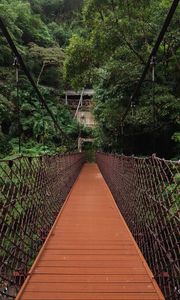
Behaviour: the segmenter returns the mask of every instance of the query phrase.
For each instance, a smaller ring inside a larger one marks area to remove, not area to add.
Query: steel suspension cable
[[[150,66],[152,59],[157,56],[156,55],[160,45],[169,26],[176,10],[179,3],[179,0],[174,0],[169,11],[167,16],[165,20],[161,30],[155,44],[152,50],[147,62],[141,77],[137,84],[137,85],[129,101],[128,106],[125,111],[121,119],[122,124],[123,123],[131,107],[131,104],[134,104],[136,101],[137,95],[140,89],[143,82],[144,82],[145,78]]]
[[[47,104],[45,99],[42,95],[35,82],[26,66],[22,57],[14,43],[2,19],[0,17],[0,27],[9,45],[15,56],[18,61],[19,64],[23,70],[31,84],[39,98],[40,101],[50,116],[54,123],[57,129],[68,139],[70,138],[66,135],[66,134],[61,128],[58,123],[55,117]]]

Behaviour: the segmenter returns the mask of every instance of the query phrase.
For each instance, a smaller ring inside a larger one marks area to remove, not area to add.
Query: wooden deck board
[[[67,300],[159,300],[159,298],[156,293],[147,293],[149,294],[141,293],[127,293],[123,295],[124,294],[114,293],[66,293],[60,292],[62,293],[56,292],[54,292],[53,295],[50,293],[45,293],[29,292],[25,292],[22,299],[27,300],[32,300],[36,299],[37,300],[60,300],[58,299]]]
[[[82,299],[87,300],[163,300],[164,298],[153,278],[152,274],[147,265],[124,221],[104,180],[96,164],[86,164],[83,168],[79,177],[72,189],[70,194],[53,227],[39,255],[29,273],[28,277],[16,299],[27,300],[51,300],[78,300]]]
[[[56,275],[43,274],[43,277],[42,274],[34,274],[32,278],[31,277],[31,282],[41,282],[46,283],[51,282],[55,283],[60,282],[58,283],[69,282],[76,282],[81,283],[79,282],[84,282],[99,283],[97,282],[104,283],[109,282],[118,283],[131,282],[135,283],[135,282],[139,283],[143,282],[151,282],[149,276],[147,275],[130,275],[121,274],[115,275],[83,275],[61,275],[59,274],[58,276]]]

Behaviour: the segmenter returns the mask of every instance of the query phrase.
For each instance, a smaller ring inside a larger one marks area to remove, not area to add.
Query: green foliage
[[[180,132],[175,132],[172,137],[172,140],[176,143],[175,150],[175,154],[174,159],[180,159]]]
[[[72,34],[71,28],[65,24],[65,25],[55,23],[57,22],[53,22],[48,24],[49,31],[50,31],[52,35],[55,40],[61,47],[65,47],[68,41]]]
[[[70,44],[69,45],[66,49],[65,73],[65,80],[70,82],[74,88],[81,88],[92,81],[92,76],[94,72],[93,67],[92,69],[93,64],[93,60],[91,42],[75,34],[74,34],[70,40]]]
[[[44,19],[48,20],[46,21],[62,19],[67,19],[71,18],[73,13],[79,9],[83,1],[84,0],[30,0],[30,1],[33,11],[39,14],[42,14]]]
[[[10,103],[6,97],[0,94],[0,118],[2,121],[9,116],[9,110],[10,112],[13,108],[13,104],[11,102]]]
[[[22,42],[26,44],[30,42],[34,42],[40,45],[47,46],[53,44],[53,40],[49,33],[48,28],[41,19],[39,15],[34,15],[31,10],[31,7],[28,1],[16,0],[3,0],[0,4],[0,15],[3,19],[12,35],[17,41]]]
[[[56,88],[61,88],[62,90],[63,80],[63,71],[64,53],[61,48],[57,47],[52,47],[48,48],[40,47],[39,46],[35,44],[31,44],[29,50],[28,61],[29,59],[29,65],[33,73],[35,73],[37,77],[38,84],[41,83],[41,84]]]
[[[149,55],[172,2],[163,0],[147,1],[143,0],[139,1],[97,0],[85,0],[82,11],[82,15],[84,30],[73,36],[66,50],[65,69],[65,77],[74,87],[92,84],[96,92],[94,109],[94,113],[99,127],[95,133],[97,137],[99,146],[105,150],[139,154],[150,154],[155,150],[158,155],[172,157],[177,151],[177,147],[173,149],[173,145],[171,138],[174,132],[179,131],[180,93],[179,85],[180,75],[179,29],[180,7],[178,8],[163,42],[160,46],[156,60],[156,81],[153,94],[153,90],[150,71],[138,97],[136,108],[132,108],[124,125],[124,139],[122,135],[121,119],[125,110]],[[156,150],[153,149],[156,143]]]
[[[18,103],[15,79],[15,71],[12,67],[13,63],[13,56],[4,38],[0,36],[0,113],[1,137],[6,140],[3,155],[14,153],[18,150],[18,135],[21,130],[22,149],[36,153],[43,151],[54,151],[61,146],[67,149],[74,147],[80,132],[83,137],[94,136],[96,141],[96,146],[108,151],[132,153],[146,155],[156,151],[157,155],[169,157],[179,157],[180,145],[178,134],[180,130],[179,118],[180,108],[180,90],[179,86],[180,76],[180,51],[179,47],[180,39],[179,26],[180,6],[177,10],[162,44],[160,46],[156,60],[154,95],[152,85],[150,71],[137,98],[136,108],[132,108],[126,119],[124,126],[124,138],[122,134],[121,119],[131,95],[134,90],[152,48],[171,4],[169,0],[140,1],[94,0],[0,0],[0,15],[3,19],[8,29],[49,106],[62,129],[73,140],[71,146],[67,143],[62,135],[57,132],[52,121],[38,100],[24,74],[20,71],[20,78],[21,128],[18,129]],[[93,86],[96,92],[94,103],[94,113],[97,123],[97,128],[92,133],[75,122],[67,109],[62,104],[62,92],[66,86],[78,89],[87,86]],[[45,143],[47,149],[43,148]]]
[[[79,132],[79,125],[73,120],[70,112],[62,103],[62,94],[64,90],[65,83],[63,77],[63,69],[65,54],[61,47],[66,45],[72,34],[72,28],[77,25],[71,25],[71,19],[74,13],[81,6],[81,1],[39,0],[2,0],[0,3],[0,17],[2,18],[34,78],[38,85],[41,92],[63,131],[72,139],[71,143],[67,142],[62,134],[56,129],[52,120],[46,111],[39,102],[39,100],[32,88],[24,73],[19,69],[19,86],[18,99],[17,96],[15,70],[13,66],[14,57],[5,39],[1,34],[0,41],[0,138],[1,142],[0,151],[0,157],[16,155],[19,150],[19,135],[21,135],[21,151],[25,154],[34,155],[67,151],[75,147]],[[20,116],[19,113],[18,102],[20,102]],[[20,118],[20,127],[19,124],[19,116]]]
[[[63,62],[64,58],[64,54],[60,47],[55,47],[47,48],[41,47],[33,43],[33,44],[30,45],[30,50],[29,48],[30,53],[30,57],[37,60],[39,59],[43,62],[45,62],[57,65],[62,67]]]
[[[1,134],[0,135],[0,159],[8,155],[12,149],[12,147],[9,141],[9,138]]]
[[[175,142],[180,142],[180,132],[176,132],[176,134],[175,132],[172,138]]]

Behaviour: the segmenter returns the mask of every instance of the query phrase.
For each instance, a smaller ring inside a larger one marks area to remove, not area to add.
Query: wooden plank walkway
[[[125,223],[103,178],[96,164],[85,164],[64,205],[49,235],[32,268],[26,281],[16,299],[26,300],[30,299],[39,300],[48,300],[52,299],[67,300],[147,300],[151,300],[164,299],[143,257]]]

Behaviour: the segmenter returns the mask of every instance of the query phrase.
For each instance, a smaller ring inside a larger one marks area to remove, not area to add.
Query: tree
[[[180,93],[178,85],[179,79],[179,33],[176,31],[179,26],[180,8],[178,8],[170,27],[163,42],[160,47],[156,61],[156,80],[154,94],[151,79],[151,69],[138,96],[136,109],[132,108],[131,112],[126,119],[124,126],[124,138],[122,135],[121,119],[131,95],[142,73],[145,64],[159,32],[171,4],[170,1],[138,1],[96,0],[87,0],[84,2],[82,18],[84,23],[84,31],[74,38],[70,39],[70,44],[67,49],[67,54],[65,64],[65,74],[71,85],[75,86],[89,84],[89,78],[96,91],[95,108],[94,112],[99,126],[98,137],[102,142],[101,146],[109,149],[113,151],[122,151],[122,144],[124,140],[124,151],[128,153],[147,154],[154,152],[152,140],[155,139],[157,155],[173,155],[171,137],[174,132],[178,130],[178,116],[180,111],[179,102]],[[144,141],[148,146],[140,148],[140,146]],[[87,48],[91,50],[88,54]]]

